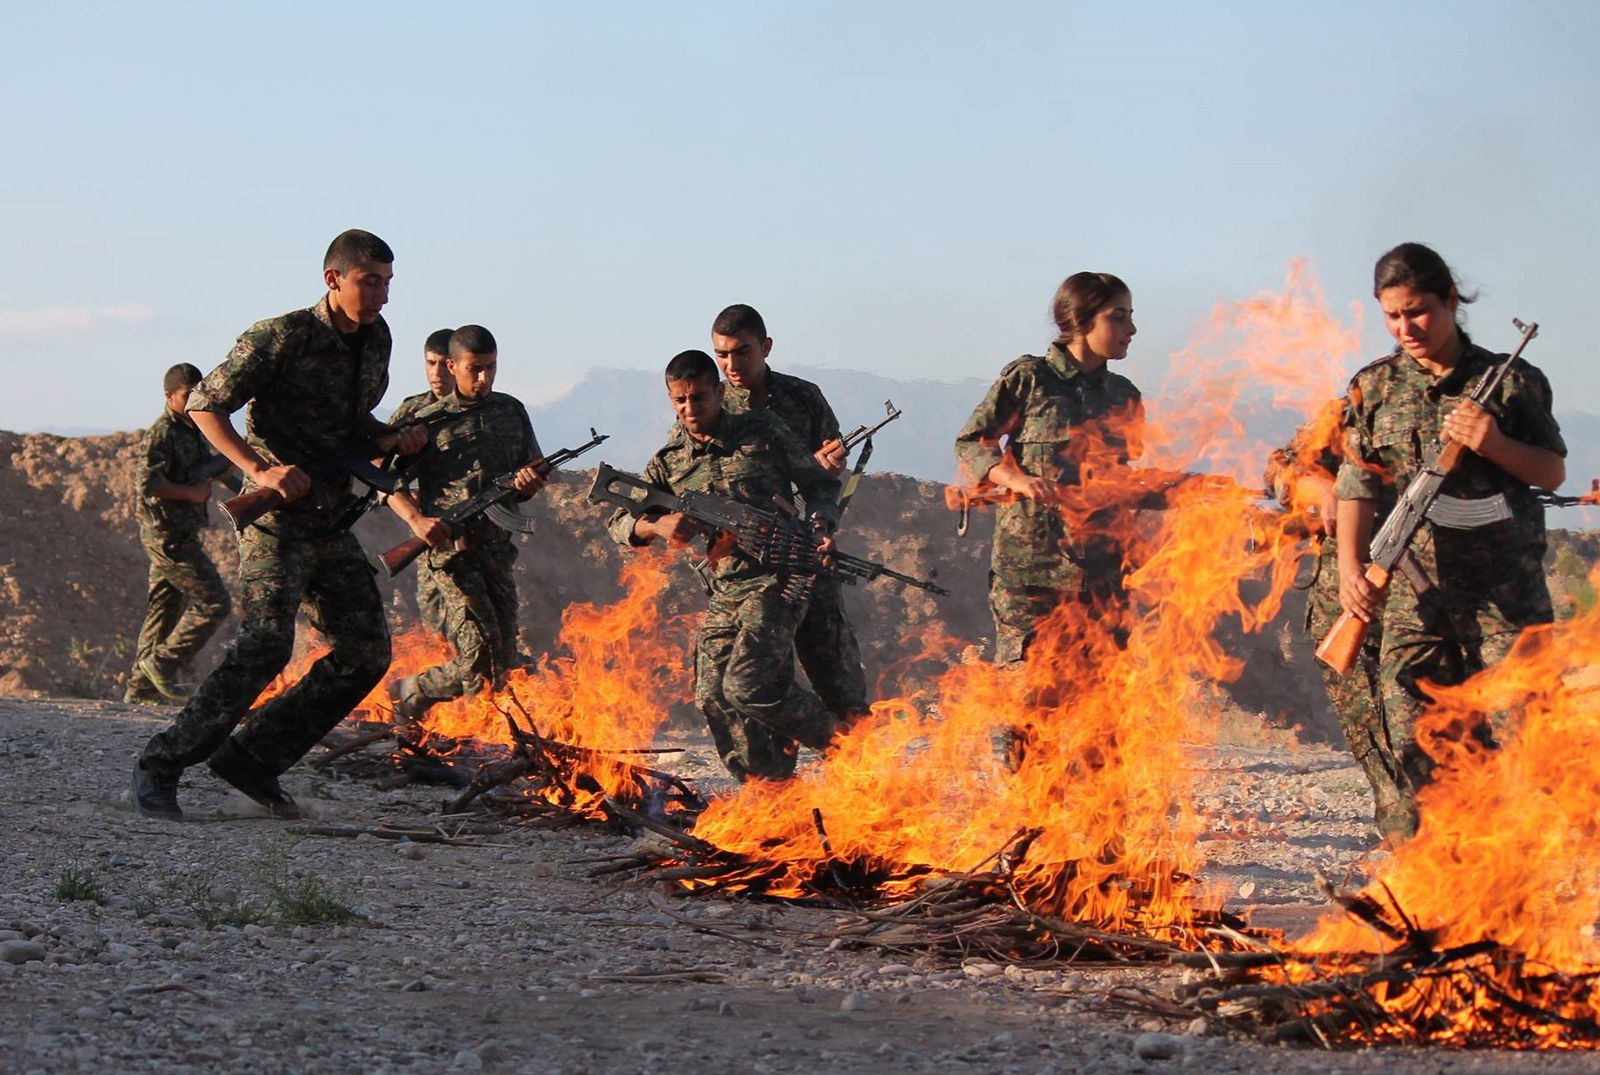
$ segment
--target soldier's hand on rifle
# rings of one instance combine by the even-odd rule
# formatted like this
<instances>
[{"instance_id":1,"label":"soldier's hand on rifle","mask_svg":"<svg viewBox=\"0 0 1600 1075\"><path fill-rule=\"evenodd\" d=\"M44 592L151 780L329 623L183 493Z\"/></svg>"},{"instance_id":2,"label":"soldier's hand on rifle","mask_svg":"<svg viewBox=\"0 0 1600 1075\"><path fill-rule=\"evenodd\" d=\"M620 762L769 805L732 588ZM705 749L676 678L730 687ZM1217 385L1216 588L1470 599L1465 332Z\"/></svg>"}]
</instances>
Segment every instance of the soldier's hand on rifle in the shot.
<instances>
[{"instance_id":1,"label":"soldier's hand on rifle","mask_svg":"<svg viewBox=\"0 0 1600 1075\"><path fill-rule=\"evenodd\" d=\"M1382 594L1367 578L1364 572L1359 570L1349 570L1341 563L1340 574L1339 597L1342 607L1364 623L1371 623L1378 619L1381 609Z\"/></svg>"},{"instance_id":2,"label":"soldier's hand on rifle","mask_svg":"<svg viewBox=\"0 0 1600 1075\"><path fill-rule=\"evenodd\" d=\"M441 548L453 543L455 539L451 529L438 518L419 514L415 518L407 519L408 524L414 536L423 540L432 548Z\"/></svg>"},{"instance_id":3,"label":"soldier's hand on rifle","mask_svg":"<svg viewBox=\"0 0 1600 1075\"><path fill-rule=\"evenodd\" d=\"M1006 456L991 468L986 477L989 482L1031 500L1046 504L1052 504L1060 501L1062 492L1060 485L1052 480L1031 474L1023 470L1010 455Z\"/></svg>"},{"instance_id":4,"label":"soldier's hand on rifle","mask_svg":"<svg viewBox=\"0 0 1600 1075\"><path fill-rule=\"evenodd\" d=\"M1314 515L1320 519L1325 533L1330 536L1335 536L1336 530L1337 502L1334 493L1334 483L1321 471L1313 473L1305 473L1296 478L1293 499L1294 504L1303 506L1307 514Z\"/></svg>"},{"instance_id":5,"label":"soldier's hand on rifle","mask_svg":"<svg viewBox=\"0 0 1600 1075\"><path fill-rule=\"evenodd\" d=\"M824 528L818 528L812 536L818 550L820 559L824 566L831 567L836 546L832 532Z\"/></svg>"},{"instance_id":6,"label":"soldier's hand on rifle","mask_svg":"<svg viewBox=\"0 0 1600 1075\"><path fill-rule=\"evenodd\" d=\"M817 461L829 474L837 474L843 471L847 455L842 440L837 437L826 442L813 454Z\"/></svg>"},{"instance_id":7,"label":"soldier's hand on rifle","mask_svg":"<svg viewBox=\"0 0 1600 1075\"><path fill-rule=\"evenodd\" d=\"M295 465L270 467L258 471L249 477L258 487L275 490L287 501L291 501L307 494L312 488L312 478L304 471Z\"/></svg>"},{"instance_id":8,"label":"soldier's hand on rifle","mask_svg":"<svg viewBox=\"0 0 1600 1075\"><path fill-rule=\"evenodd\" d=\"M521 496L531 496L538 492L546 483L547 471L541 470L539 465L543 463L542 458L516 471L512 481L512 486Z\"/></svg>"},{"instance_id":9,"label":"soldier's hand on rifle","mask_svg":"<svg viewBox=\"0 0 1600 1075\"><path fill-rule=\"evenodd\" d=\"M634 526L635 535L647 540L660 537L676 545L686 545L702 532L699 527L686 513L673 512L651 517L642 517L636 520Z\"/></svg>"},{"instance_id":10,"label":"soldier's hand on rifle","mask_svg":"<svg viewBox=\"0 0 1600 1075\"><path fill-rule=\"evenodd\" d=\"M1444 420L1442 433L1445 438L1461 444L1475 453L1487 457L1491 453L1483 451L1486 445L1492 447L1501 435L1497 422L1491 414L1473 400L1463 400Z\"/></svg>"},{"instance_id":11,"label":"soldier's hand on rifle","mask_svg":"<svg viewBox=\"0 0 1600 1075\"><path fill-rule=\"evenodd\" d=\"M408 423L392 434L378 438L377 443L380 448L393 451L399 455L413 455L427 447L428 435L427 427L419 423Z\"/></svg>"}]
</instances>

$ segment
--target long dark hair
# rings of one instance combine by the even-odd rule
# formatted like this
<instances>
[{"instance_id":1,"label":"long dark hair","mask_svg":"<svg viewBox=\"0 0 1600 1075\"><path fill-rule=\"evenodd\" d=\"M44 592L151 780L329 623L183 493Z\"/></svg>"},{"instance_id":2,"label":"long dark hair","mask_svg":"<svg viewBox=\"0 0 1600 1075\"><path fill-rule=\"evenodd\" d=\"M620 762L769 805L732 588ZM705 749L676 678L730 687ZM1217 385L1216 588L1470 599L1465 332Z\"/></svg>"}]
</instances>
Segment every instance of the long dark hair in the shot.
<instances>
[{"instance_id":1,"label":"long dark hair","mask_svg":"<svg viewBox=\"0 0 1600 1075\"><path fill-rule=\"evenodd\" d=\"M1424 294L1432 294L1448 304L1453 295L1463 305L1475 302L1478 295L1462 293L1459 281L1445 260L1432 248L1422 243L1408 242L1397 245L1379 258L1374 267L1374 298L1378 298L1384 290L1393 287L1409 287Z\"/></svg>"},{"instance_id":2,"label":"long dark hair","mask_svg":"<svg viewBox=\"0 0 1600 1075\"><path fill-rule=\"evenodd\" d=\"M1079 272L1070 276L1059 286L1052 302L1051 312L1058 331L1057 344L1063 346L1081 337L1092 325L1096 317L1112 300L1122 295L1131 295L1131 291L1121 279L1111 273L1091 272Z\"/></svg>"}]
</instances>

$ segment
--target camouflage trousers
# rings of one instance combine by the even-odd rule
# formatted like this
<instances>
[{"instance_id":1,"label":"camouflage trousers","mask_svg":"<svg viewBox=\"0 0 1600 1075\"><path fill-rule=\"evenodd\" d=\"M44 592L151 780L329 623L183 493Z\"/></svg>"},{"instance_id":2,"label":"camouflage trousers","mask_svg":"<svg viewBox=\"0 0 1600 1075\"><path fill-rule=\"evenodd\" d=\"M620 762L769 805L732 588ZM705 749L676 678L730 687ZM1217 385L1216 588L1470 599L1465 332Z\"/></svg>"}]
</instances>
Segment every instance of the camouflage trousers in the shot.
<instances>
[{"instance_id":1,"label":"camouflage trousers","mask_svg":"<svg viewBox=\"0 0 1600 1075\"><path fill-rule=\"evenodd\" d=\"M197 534L162 541L150 539L143 544L150 561L146 614L139 634L133 671L129 675L129 688L136 693L154 691L137 664L149 658L158 668L175 673L191 662L231 612L231 602L223 578L205 551Z\"/></svg>"},{"instance_id":2,"label":"camouflage trousers","mask_svg":"<svg viewBox=\"0 0 1600 1075\"><path fill-rule=\"evenodd\" d=\"M819 578L812 581L807 609L795 634L794 645L797 658L812 688L836 719L849 724L868 712L868 701L859 645L845 612L842 585L835 579Z\"/></svg>"},{"instance_id":3,"label":"camouflage trousers","mask_svg":"<svg viewBox=\"0 0 1600 1075\"><path fill-rule=\"evenodd\" d=\"M1477 580L1496 579L1487 592L1436 584L1419 597L1406 577L1397 576L1390 587L1383 613L1383 632L1379 660L1389 738L1398 761L1400 793L1413 820L1417 817L1416 794L1433 779L1435 763L1417 739L1417 722L1432 700L1426 684L1455 685L1503 659L1526 626L1551 622L1553 614L1547 587L1535 561L1532 570L1517 571L1514 564L1484 565ZM1468 732L1490 743L1504 734L1507 715L1499 712Z\"/></svg>"},{"instance_id":4,"label":"camouflage trousers","mask_svg":"<svg viewBox=\"0 0 1600 1075\"><path fill-rule=\"evenodd\" d=\"M466 550L429 550L428 563L443 636L453 644L457 654L452 660L426 669L417 675L417 695L427 704L476 692L485 681L501 685L517 658L518 599L513 572L517 548L508 541L476 546Z\"/></svg>"},{"instance_id":5,"label":"camouflage trousers","mask_svg":"<svg viewBox=\"0 0 1600 1075\"><path fill-rule=\"evenodd\" d=\"M1407 836L1415 831L1415 817L1408 797L1401 792L1402 775L1399 756L1391 739L1391 729L1385 717L1381 671L1382 624L1369 624L1352 670L1345 676L1317 661L1330 704L1353 756L1362 769L1373 792L1375 825L1384 836ZM1316 575L1308 592L1306 626L1314 644L1320 644L1343 611L1338 596L1337 550L1333 539L1324 539L1317 559Z\"/></svg>"},{"instance_id":6,"label":"camouflage trousers","mask_svg":"<svg viewBox=\"0 0 1600 1075\"><path fill-rule=\"evenodd\" d=\"M445 635L445 614L444 597L440 587L439 574L429 563L425 555L416 561L416 599L420 621L426 629L440 636Z\"/></svg>"},{"instance_id":7,"label":"camouflage trousers","mask_svg":"<svg viewBox=\"0 0 1600 1075\"><path fill-rule=\"evenodd\" d=\"M795 671L795 638L808 607L774 577L760 586L717 590L697 637L695 697L724 765L738 778L786 779L794 774L798 743L820 750L826 747L841 724L817 695L797 682Z\"/></svg>"},{"instance_id":8,"label":"camouflage trousers","mask_svg":"<svg viewBox=\"0 0 1600 1075\"><path fill-rule=\"evenodd\" d=\"M1126 595L1121 584L1120 567L1094 573L1086 572L1070 561L1064 562L1050 573L1019 576L992 569L989 575L989 602L995 626L995 663L1000 665L1015 664L1023 660L1043 620L1065 601L1079 602L1089 607L1098 622L1107 623L1126 606ZM1119 621L1110 625L1119 646L1126 643L1127 631Z\"/></svg>"},{"instance_id":9,"label":"camouflage trousers","mask_svg":"<svg viewBox=\"0 0 1600 1075\"><path fill-rule=\"evenodd\" d=\"M388 630L372 567L354 536L345 532L322 538L285 538L251 526L240 537L240 628L220 665L209 674L170 726L147 742L139 761L148 770L174 775L211 755L243 720L245 725L233 736L236 747L273 773L286 771L332 728L380 681L392 656ZM283 671L292 656L297 612L303 608L310 623L330 647L296 684L252 711L259 694Z\"/></svg>"}]
</instances>

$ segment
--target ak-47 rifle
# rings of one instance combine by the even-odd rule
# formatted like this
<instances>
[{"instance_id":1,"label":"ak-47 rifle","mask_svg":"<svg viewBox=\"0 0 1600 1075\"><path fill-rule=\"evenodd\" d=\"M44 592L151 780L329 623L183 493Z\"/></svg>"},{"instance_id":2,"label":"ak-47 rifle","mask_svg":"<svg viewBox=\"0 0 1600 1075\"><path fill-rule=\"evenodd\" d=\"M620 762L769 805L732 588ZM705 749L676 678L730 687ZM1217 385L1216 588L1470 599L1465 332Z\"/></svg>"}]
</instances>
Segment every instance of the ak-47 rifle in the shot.
<instances>
[{"instance_id":1,"label":"ak-47 rifle","mask_svg":"<svg viewBox=\"0 0 1600 1075\"><path fill-rule=\"evenodd\" d=\"M325 458L295 465L315 481L334 481L353 476L369 488L368 496L354 498L355 505L346 507L336 526L342 529L352 524L376 497L376 492L393 493L403 484L404 475L389 469L397 434L405 426L419 424L430 431L452 423L470 412L439 411L426 417L411 418L397 427L384 426L384 431L371 438L354 438L343 441L335 451ZM220 506L239 533L266 514L285 504L285 498L273 488L258 488L223 501Z\"/></svg>"},{"instance_id":2,"label":"ak-47 rifle","mask_svg":"<svg viewBox=\"0 0 1600 1075\"><path fill-rule=\"evenodd\" d=\"M1546 491L1539 491L1537 495L1539 500L1545 505L1551 507L1566 507L1586 505L1600 505L1600 478L1591 479L1591 487L1588 493L1575 496L1567 495L1560 495Z\"/></svg>"},{"instance_id":3,"label":"ak-47 rifle","mask_svg":"<svg viewBox=\"0 0 1600 1075\"><path fill-rule=\"evenodd\" d=\"M447 511L438 519L455 535L459 535L464 526L480 517L486 517L504 529L516 532L528 532L531 528L525 516L506 506L506 502L516 496L514 481L521 467L494 478L478 493ZM427 549L428 543L421 537L412 537L388 549L379 557L387 573L391 578L402 571ZM535 464L541 474L546 474L594 448L608 438L591 427L591 440L577 447L562 449L544 457Z\"/></svg>"},{"instance_id":4,"label":"ak-47 rifle","mask_svg":"<svg viewBox=\"0 0 1600 1075\"><path fill-rule=\"evenodd\" d=\"M803 575L831 577L846 583L885 577L941 595L949 592L931 581L895 571L882 564L835 551L825 562L814 540L814 532L808 523L784 511L759 508L725 496L691 491L673 495L637 477L601 463L587 499L594 503L608 502L620 506L636 517L654 512L684 514L710 537L722 531L731 535L740 550L765 567L791 570Z\"/></svg>"},{"instance_id":5,"label":"ak-47 rifle","mask_svg":"<svg viewBox=\"0 0 1600 1075\"><path fill-rule=\"evenodd\" d=\"M1443 482L1457 467L1467 449L1457 441L1445 441L1410 482L1382 526L1372 538L1366 577L1382 599L1394 571L1408 556L1411 541L1426 519L1433 518L1442 525L1473 525L1494 519L1480 516L1481 509L1470 507L1478 502L1447 501L1454 515L1445 520L1430 513L1439 501ZM1346 674L1354 664L1367 624L1349 611L1343 611L1314 654L1340 674ZM1506 359L1487 372L1467 399L1482 406L1487 404L1529 342L1537 336L1538 323L1525 324L1514 317L1513 324L1523 334L1518 345ZM1498 509L1506 510L1503 498L1499 498Z\"/></svg>"},{"instance_id":6,"label":"ak-47 rifle","mask_svg":"<svg viewBox=\"0 0 1600 1075\"><path fill-rule=\"evenodd\" d=\"M1128 477L1127 484L1106 485L1106 492L1087 492L1084 486L1070 486L1064 505L1075 510L1096 511L1122 504L1131 510L1165 510L1170 494L1186 484L1197 483L1236 488L1232 480L1224 476L1129 467L1124 469ZM971 509L1019 502L1026 498L1021 494L986 481L974 486L947 485L944 492L947 508L958 512L957 535L964 536L968 532ZM1244 492L1257 500L1269 495L1264 489L1242 488Z\"/></svg>"}]
</instances>

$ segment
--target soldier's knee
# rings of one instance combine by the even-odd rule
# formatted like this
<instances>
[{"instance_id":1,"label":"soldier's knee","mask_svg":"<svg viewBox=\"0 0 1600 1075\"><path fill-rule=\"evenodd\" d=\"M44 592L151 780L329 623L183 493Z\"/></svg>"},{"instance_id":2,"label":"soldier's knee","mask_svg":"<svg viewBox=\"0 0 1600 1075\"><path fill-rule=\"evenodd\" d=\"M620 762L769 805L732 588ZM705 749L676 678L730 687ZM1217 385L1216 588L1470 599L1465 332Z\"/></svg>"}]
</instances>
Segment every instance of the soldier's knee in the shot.
<instances>
[{"instance_id":1,"label":"soldier's knee","mask_svg":"<svg viewBox=\"0 0 1600 1075\"><path fill-rule=\"evenodd\" d=\"M729 705L740 711L759 710L772 707L782 701L788 686L770 677L735 678L725 679L722 684L722 693Z\"/></svg>"},{"instance_id":2,"label":"soldier's knee","mask_svg":"<svg viewBox=\"0 0 1600 1075\"><path fill-rule=\"evenodd\" d=\"M288 664L293 654L293 633L289 632L253 630L247 622L240 630L234 646L238 659L250 667L280 670Z\"/></svg>"}]
</instances>

